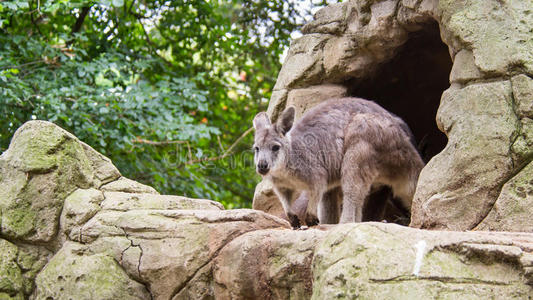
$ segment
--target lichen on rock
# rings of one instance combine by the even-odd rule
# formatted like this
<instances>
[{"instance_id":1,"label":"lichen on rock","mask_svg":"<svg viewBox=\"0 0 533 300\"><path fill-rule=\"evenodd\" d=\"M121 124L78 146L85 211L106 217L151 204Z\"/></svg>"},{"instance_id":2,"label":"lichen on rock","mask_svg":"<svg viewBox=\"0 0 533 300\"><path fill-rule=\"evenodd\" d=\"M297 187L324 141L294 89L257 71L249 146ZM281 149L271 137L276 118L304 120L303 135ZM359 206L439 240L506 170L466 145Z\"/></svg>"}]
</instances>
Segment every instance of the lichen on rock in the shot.
<instances>
[{"instance_id":1,"label":"lichen on rock","mask_svg":"<svg viewBox=\"0 0 533 300\"><path fill-rule=\"evenodd\" d=\"M39 274L36 279L36 288L32 299L150 299L150 295L145 286L132 280L113 258L104 254L92 253L89 247L70 242L63 245L62 249L53 257Z\"/></svg>"}]
</instances>

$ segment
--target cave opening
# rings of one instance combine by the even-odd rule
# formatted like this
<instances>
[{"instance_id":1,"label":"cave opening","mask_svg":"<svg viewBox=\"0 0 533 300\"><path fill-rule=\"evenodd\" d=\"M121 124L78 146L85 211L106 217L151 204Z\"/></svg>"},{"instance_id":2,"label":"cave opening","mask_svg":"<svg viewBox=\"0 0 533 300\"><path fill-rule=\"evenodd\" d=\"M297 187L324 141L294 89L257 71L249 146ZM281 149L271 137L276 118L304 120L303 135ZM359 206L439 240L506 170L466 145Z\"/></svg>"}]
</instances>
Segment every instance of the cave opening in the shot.
<instances>
[{"instance_id":1,"label":"cave opening","mask_svg":"<svg viewBox=\"0 0 533 300\"><path fill-rule=\"evenodd\" d=\"M349 88L349 95L375 101L383 107L403 119L409 126L414 136L421 155L425 162L429 161L432 157L444 149L447 142L447 136L438 129L435 118L443 91L449 87L449 76L452 66L452 61L446 44L440 39L439 26L437 22L426 24L423 29L409 34L408 40L398 51L394 58L383 64L372 77L361 80L352 80L346 83Z\"/></svg>"},{"instance_id":2,"label":"cave opening","mask_svg":"<svg viewBox=\"0 0 533 300\"><path fill-rule=\"evenodd\" d=\"M414 136L419 151L424 161L428 162L431 158L443 150L447 142L447 136L439 130L436 123L436 115L442 93L450 86L449 79L452 63L447 45L443 43L440 37L439 26L437 22L424 25L424 29L409 34L407 42L398 49L396 55L390 60L382 64L372 77L363 79L352 79L345 83L349 90L349 95L375 101L383 107L403 119L409 126ZM384 220L404 225L408 225L410 218L409 212L396 205L397 201L393 201L389 187L384 187L373 192L369 197L363 213L365 221L379 221Z\"/></svg>"}]
</instances>

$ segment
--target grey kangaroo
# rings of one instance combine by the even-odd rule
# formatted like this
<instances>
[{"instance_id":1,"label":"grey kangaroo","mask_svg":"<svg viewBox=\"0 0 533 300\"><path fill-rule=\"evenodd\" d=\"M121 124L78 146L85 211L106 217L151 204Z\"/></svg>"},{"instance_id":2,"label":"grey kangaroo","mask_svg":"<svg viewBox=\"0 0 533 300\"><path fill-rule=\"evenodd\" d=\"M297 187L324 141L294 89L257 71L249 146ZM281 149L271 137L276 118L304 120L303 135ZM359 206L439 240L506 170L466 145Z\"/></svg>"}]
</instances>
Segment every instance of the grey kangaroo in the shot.
<instances>
[{"instance_id":1,"label":"grey kangaroo","mask_svg":"<svg viewBox=\"0 0 533 300\"><path fill-rule=\"evenodd\" d=\"M331 208L341 209L339 223L361 222L366 198L373 188L385 185L392 189L394 197L400 200L405 209L410 209L419 174L424 164L415 146L413 137L407 125L398 117L390 113L374 102L358 98L341 98L326 101L310 109L293 126L295 111L293 107L286 108L275 124L271 123L265 112L258 113L254 119L255 139L254 143L256 171L263 176L269 176L273 183L275 192L280 200L293 228L299 228L303 220L309 227L332 219L331 214L340 214ZM329 203L336 197L328 197L327 193L339 188L343 191L342 203ZM301 204L295 205L298 192L308 200L303 217L301 211Z\"/></svg>"}]
</instances>

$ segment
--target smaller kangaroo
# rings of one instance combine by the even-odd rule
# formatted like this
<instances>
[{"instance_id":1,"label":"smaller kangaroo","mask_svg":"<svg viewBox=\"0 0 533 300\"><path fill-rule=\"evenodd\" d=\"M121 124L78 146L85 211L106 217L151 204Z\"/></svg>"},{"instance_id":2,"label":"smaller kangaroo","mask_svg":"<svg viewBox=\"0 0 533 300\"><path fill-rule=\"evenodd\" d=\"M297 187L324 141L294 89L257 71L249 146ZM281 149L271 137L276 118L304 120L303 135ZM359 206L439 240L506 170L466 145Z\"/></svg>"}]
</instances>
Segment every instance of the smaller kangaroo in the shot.
<instances>
[{"instance_id":1,"label":"smaller kangaroo","mask_svg":"<svg viewBox=\"0 0 533 300\"><path fill-rule=\"evenodd\" d=\"M269 176L273 183L275 192L280 200L293 228L299 228L303 220L309 227L332 219L331 214L339 214L332 211L332 207L342 209L340 213L340 223L362 222L365 199L373 188L385 185L390 187L405 209L410 210L419 174L424 164L414 145L414 139L407 125L398 117L387 111L374 102L358 98L339 98L326 101L310 109L293 126L295 111L293 107L286 108L276 123L272 125L265 111L258 113L253 120L255 135L254 143L256 171L263 176ZM343 195L342 203L326 203L337 198L325 196L329 192L340 188ZM296 206L301 207L302 197L307 198L304 221ZM300 200L295 199L297 192L301 192ZM301 204L293 205L296 201Z\"/></svg>"}]
</instances>

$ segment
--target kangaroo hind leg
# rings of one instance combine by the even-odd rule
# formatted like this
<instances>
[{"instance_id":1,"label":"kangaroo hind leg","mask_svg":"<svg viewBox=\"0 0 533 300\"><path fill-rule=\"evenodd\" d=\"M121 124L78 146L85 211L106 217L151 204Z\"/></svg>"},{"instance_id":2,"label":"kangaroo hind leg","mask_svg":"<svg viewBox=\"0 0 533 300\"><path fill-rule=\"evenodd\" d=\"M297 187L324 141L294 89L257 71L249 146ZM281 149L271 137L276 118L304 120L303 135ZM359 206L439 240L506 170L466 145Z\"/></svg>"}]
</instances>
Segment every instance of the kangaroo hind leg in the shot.
<instances>
[{"instance_id":1,"label":"kangaroo hind leg","mask_svg":"<svg viewBox=\"0 0 533 300\"><path fill-rule=\"evenodd\" d=\"M343 197L343 206L340 219L340 223L362 222L363 216L363 209L365 205L365 200L371 191L371 187L378 176L377 161L376 161L372 150L367 143L360 142L349 150L345 154L341 171L341 182Z\"/></svg>"},{"instance_id":2,"label":"kangaroo hind leg","mask_svg":"<svg viewBox=\"0 0 533 300\"><path fill-rule=\"evenodd\" d=\"M318 206L318 218L321 224L335 224L339 223L342 201L342 191L340 187L337 187L332 189L325 193L320 202Z\"/></svg>"}]
</instances>

